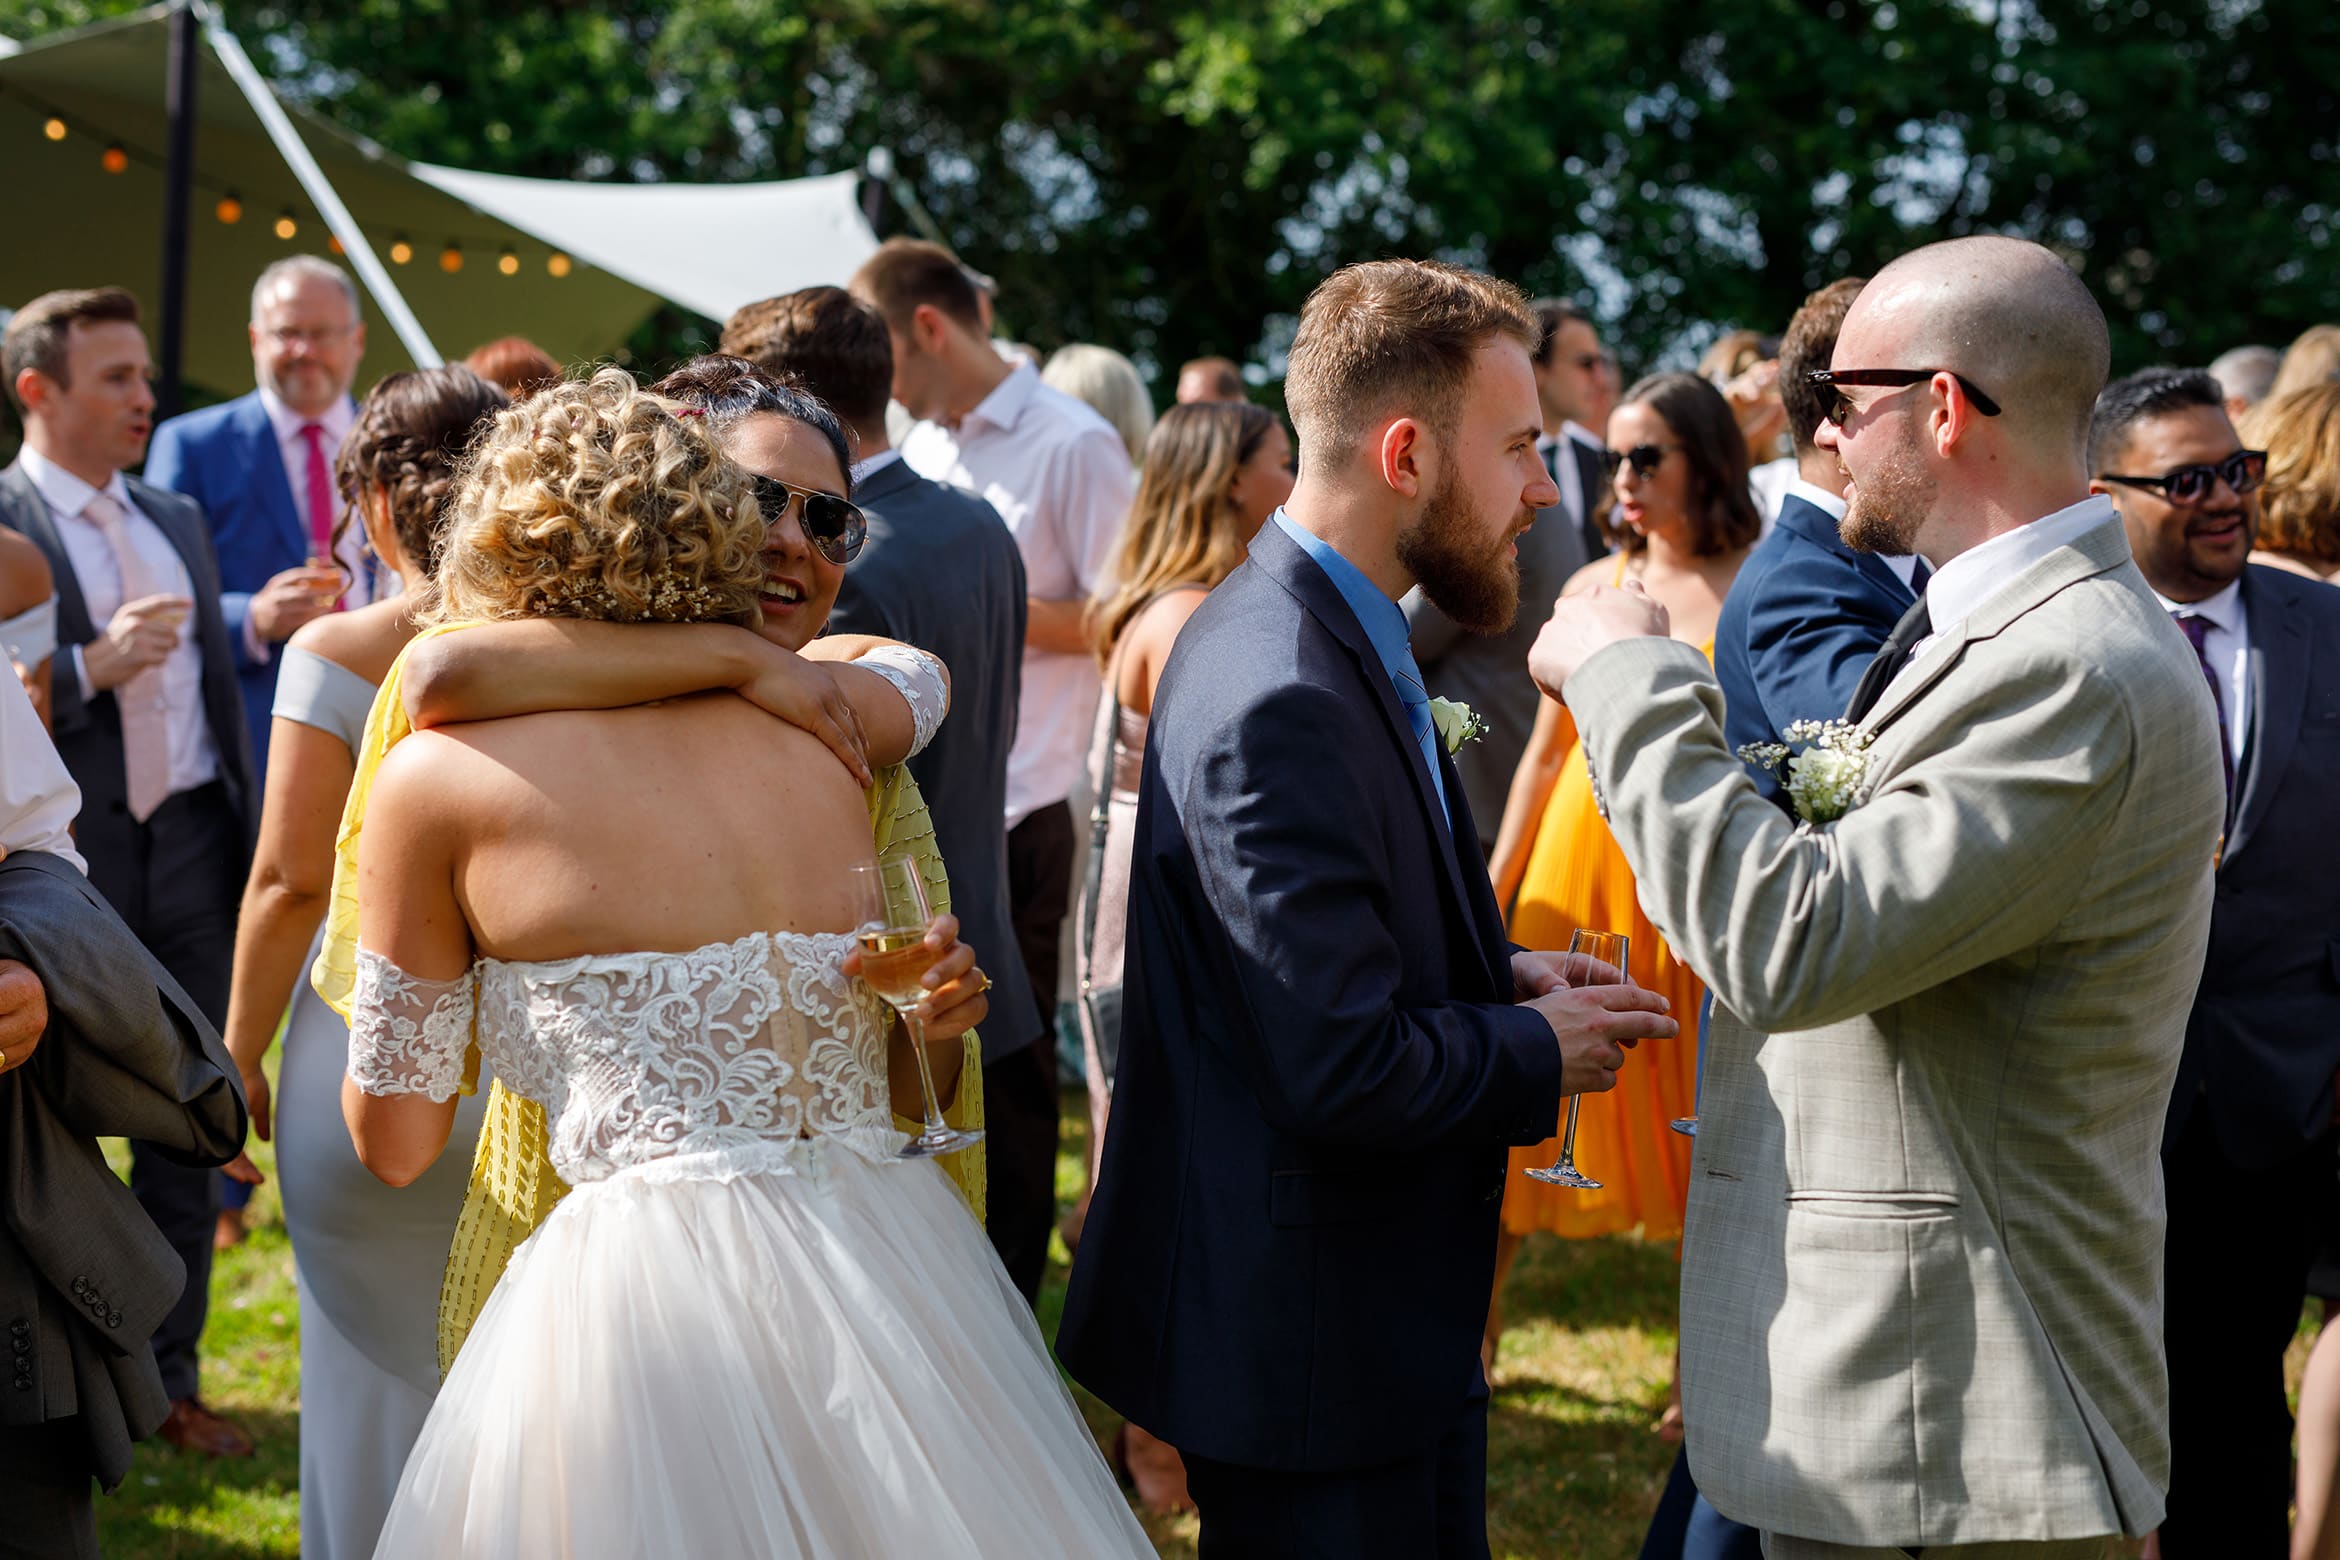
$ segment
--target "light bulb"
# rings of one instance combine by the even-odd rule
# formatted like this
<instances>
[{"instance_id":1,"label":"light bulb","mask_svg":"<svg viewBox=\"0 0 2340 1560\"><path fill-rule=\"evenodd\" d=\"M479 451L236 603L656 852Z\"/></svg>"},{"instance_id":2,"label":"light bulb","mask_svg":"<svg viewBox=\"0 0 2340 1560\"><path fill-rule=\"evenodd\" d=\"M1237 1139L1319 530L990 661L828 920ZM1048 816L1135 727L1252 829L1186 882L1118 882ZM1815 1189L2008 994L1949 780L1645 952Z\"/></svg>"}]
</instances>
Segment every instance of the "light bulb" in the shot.
<instances>
[{"instance_id":1,"label":"light bulb","mask_svg":"<svg viewBox=\"0 0 2340 1560\"><path fill-rule=\"evenodd\" d=\"M64 140L68 133L68 126L60 117L50 117L44 122L43 133L52 143Z\"/></svg>"},{"instance_id":2,"label":"light bulb","mask_svg":"<svg viewBox=\"0 0 2340 1560\"><path fill-rule=\"evenodd\" d=\"M389 249L389 257L394 264L405 265L411 262L414 254L413 245L402 235L394 240Z\"/></svg>"},{"instance_id":3,"label":"light bulb","mask_svg":"<svg viewBox=\"0 0 2340 1560\"><path fill-rule=\"evenodd\" d=\"M291 210L287 208L274 223L274 233L280 240L291 241L299 230L297 220Z\"/></svg>"},{"instance_id":4,"label":"light bulb","mask_svg":"<svg viewBox=\"0 0 2340 1560\"><path fill-rule=\"evenodd\" d=\"M464 263L464 257L458 245L450 241L443 250L439 258L439 263L443 273L454 274L460 272Z\"/></svg>"},{"instance_id":5,"label":"light bulb","mask_svg":"<svg viewBox=\"0 0 2340 1560\"><path fill-rule=\"evenodd\" d=\"M215 215L222 224L233 225L239 222L243 214L243 204L235 193L231 192L222 197L215 207Z\"/></svg>"},{"instance_id":6,"label":"light bulb","mask_svg":"<svg viewBox=\"0 0 2340 1560\"><path fill-rule=\"evenodd\" d=\"M570 257L564 253L554 252L547 259L547 272L555 278L563 278L571 273L573 263Z\"/></svg>"},{"instance_id":7,"label":"light bulb","mask_svg":"<svg viewBox=\"0 0 2340 1560\"><path fill-rule=\"evenodd\" d=\"M126 171L129 165L129 161L126 151L120 146L116 144L107 146L101 155L101 165L106 172L117 175Z\"/></svg>"},{"instance_id":8,"label":"light bulb","mask_svg":"<svg viewBox=\"0 0 2340 1560\"><path fill-rule=\"evenodd\" d=\"M521 268L519 259L511 249L507 248L500 253L497 263L497 268L501 274L508 277L517 275Z\"/></svg>"}]
</instances>

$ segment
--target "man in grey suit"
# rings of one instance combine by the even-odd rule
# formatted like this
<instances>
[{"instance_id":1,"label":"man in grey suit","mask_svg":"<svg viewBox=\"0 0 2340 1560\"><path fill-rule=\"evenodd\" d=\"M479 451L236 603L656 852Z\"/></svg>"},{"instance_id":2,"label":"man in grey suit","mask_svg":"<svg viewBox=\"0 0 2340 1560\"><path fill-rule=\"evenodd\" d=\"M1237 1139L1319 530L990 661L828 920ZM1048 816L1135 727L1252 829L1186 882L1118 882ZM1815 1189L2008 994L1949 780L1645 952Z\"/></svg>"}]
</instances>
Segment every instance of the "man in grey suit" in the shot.
<instances>
[{"instance_id":1,"label":"man in grey suit","mask_svg":"<svg viewBox=\"0 0 2340 1560\"><path fill-rule=\"evenodd\" d=\"M2203 371L2156 367L2114 382L2099 401L2090 444L2093 484L2117 505L2141 570L2199 656L2220 716L2233 776L2204 976L2193 1005L2163 1146L2169 1201L2165 1330L2171 1386L2172 1481L2160 1541L2163 1560L2286 1552L2293 1432L2283 1360L2298 1325L2313 1252L2333 1213L2335 1072L2340 1070L2340 998L2333 955L2340 946L2340 831L2332 828L2332 778L2340 768L2340 591L2279 569L2250 564L2266 457L2244 448L2225 410L2222 382Z\"/></svg>"},{"instance_id":2,"label":"man in grey suit","mask_svg":"<svg viewBox=\"0 0 2340 1560\"><path fill-rule=\"evenodd\" d=\"M995 507L972 494L916 475L888 445L884 415L893 375L892 345L882 315L841 288L815 287L746 306L728 322L719 348L799 384L834 409L854 435L859 454L851 473L853 496L868 521L864 548L848 569L830 618L830 632L875 634L918 646L942 658L952 676L952 716L909 764L934 820L936 843L948 870L963 940L982 952L993 981L992 1014L983 1035L986 1064L1037 1041L1036 1009L1016 943L1009 900L1005 811L1006 767L1016 721L1026 620L1026 576L1021 554Z\"/></svg>"},{"instance_id":3,"label":"man in grey suit","mask_svg":"<svg viewBox=\"0 0 2340 1560\"><path fill-rule=\"evenodd\" d=\"M53 667L52 708L56 747L83 794L75 837L91 882L215 1027L224 1021L237 910L250 857L256 788L211 541L198 504L123 475L143 454L153 412L148 352L131 294L112 288L44 294L9 320L4 347L6 379L26 424L20 459L0 474L0 519L40 546L57 581L59 647ZM198 1396L198 1360L218 1210L216 1178L134 1141L132 1188L187 1270L185 1291L155 1334L155 1349L172 1408L161 1433L176 1444L215 1455L249 1455L249 1437L207 1410Z\"/></svg>"},{"instance_id":4,"label":"man in grey suit","mask_svg":"<svg viewBox=\"0 0 2340 1560\"><path fill-rule=\"evenodd\" d=\"M147 1340L180 1299L185 1265L101 1156L98 1135L128 1135L191 1166L220 1164L242 1145L246 1118L236 1071L212 1027L87 882L64 827L79 803L74 786L15 679L0 679L0 1026L0 1514L0 1560L96 1557L92 1480L112 1490L129 1470L132 1442L154 1432L171 1408Z\"/></svg>"},{"instance_id":5,"label":"man in grey suit","mask_svg":"<svg viewBox=\"0 0 2340 1560\"><path fill-rule=\"evenodd\" d=\"M1844 540L1867 551L1921 554L1937 572L1881 653L1849 711L1871 742L1841 817L1801 824L1763 800L1722 737L1720 692L1701 656L1665 638L1665 613L1638 591L1599 588L1562 602L1535 651L1535 675L1573 710L1596 782L1652 920L1716 995L1684 1248L1682 1382L1694 1474L1719 1511L1763 1529L1770 1560L1974 1553L2042 1560L2103 1555L2161 1522L2170 1464L2162 1332L2160 1132L2204 955L2223 796L2216 717L2200 665L2137 569L2112 505L2089 492L2085 437L2110 354L2102 314L2072 271L2042 247L1994 236L1927 246L1883 269L1852 305L1822 384L1834 397L1819 439L1849 474Z\"/></svg>"}]
</instances>

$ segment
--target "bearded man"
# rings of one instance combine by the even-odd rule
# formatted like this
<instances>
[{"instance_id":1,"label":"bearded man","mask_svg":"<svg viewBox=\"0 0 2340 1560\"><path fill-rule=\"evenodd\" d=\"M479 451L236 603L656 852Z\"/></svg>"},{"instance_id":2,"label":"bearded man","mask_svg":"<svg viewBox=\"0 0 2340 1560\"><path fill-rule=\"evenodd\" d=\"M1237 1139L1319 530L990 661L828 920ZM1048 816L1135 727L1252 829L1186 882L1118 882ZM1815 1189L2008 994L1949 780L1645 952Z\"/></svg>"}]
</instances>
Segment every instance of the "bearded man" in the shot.
<instances>
[{"instance_id":1,"label":"bearded man","mask_svg":"<svg viewBox=\"0 0 2340 1560\"><path fill-rule=\"evenodd\" d=\"M1514 540L1558 494L1535 446L1542 427L1530 355L1540 335L1523 299L1505 283L1447 266L1385 260L1336 272L1308 300L1291 353L1286 395L1303 462L1295 491L1181 633L1155 696L1133 843L1124 1024L1114 1120L1072 1281L1058 1350L1072 1373L1132 1420L1183 1451L1207 1556L1485 1557L1485 1385L1479 1359L1508 1146L1549 1138L1565 1094L1610 1088L1627 1045L1676 1034L1661 998L1627 985L1561 989L1558 958L1506 943L1465 796L1411 654L1399 598L1416 585L1459 623L1500 631L1518 608Z\"/></svg>"}]
</instances>

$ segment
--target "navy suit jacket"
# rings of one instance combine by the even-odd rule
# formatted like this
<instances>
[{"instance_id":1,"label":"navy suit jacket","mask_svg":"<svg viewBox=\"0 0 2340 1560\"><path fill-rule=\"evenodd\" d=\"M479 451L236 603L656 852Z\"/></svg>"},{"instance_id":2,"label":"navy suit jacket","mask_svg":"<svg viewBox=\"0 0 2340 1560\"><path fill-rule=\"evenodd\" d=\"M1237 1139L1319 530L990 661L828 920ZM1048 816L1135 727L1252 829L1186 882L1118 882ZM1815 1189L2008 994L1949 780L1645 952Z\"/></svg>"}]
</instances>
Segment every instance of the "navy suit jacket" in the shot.
<instances>
[{"instance_id":1,"label":"navy suit jacket","mask_svg":"<svg viewBox=\"0 0 2340 1560\"><path fill-rule=\"evenodd\" d=\"M1507 1149L1551 1136L1561 1099L1558 1046L1541 1016L1511 1004L1510 952L1483 865L1453 842L1475 840L1464 787L1441 754L1451 833L1427 763L1364 631L1325 572L1273 524L1181 631L1152 708L1133 846L1124 1024L1112 1121L1057 1345L1071 1373L1132 1420L1194 1454L1266 1469L1359 1468L1425 1452L1482 1389L1477 1351L1487 1309Z\"/></svg>"},{"instance_id":2,"label":"navy suit jacket","mask_svg":"<svg viewBox=\"0 0 2340 1560\"><path fill-rule=\"evenodd\" d=\"M2248 622L2252 715L2248 745L2237 767L2238 810L2217 873L2208 953L2172 1098L2165 1141L2174 1142L2195 1110L2208 1110L2224 1153L2243 1168L2266 1168L2301 1149L2334 1119L2334 1072L2340 1069L2340 829L2334 826L2335 775L2340 775L2340 589L2256 564L2242 576L2242 599Z\"/></svg>"},{"instance_id":3,"label":"navy suit jacket","mask_svg":"<svg viewBox=\"0 0 2340 1560\"><path fill-rule=\"evenodd\" d=\"M865 548L848 568L829 621L830 631L879 635L917 646L943 659L952 677L952 712L909 766L929 806L964 941L977 952L992 980L992 1018L982 1026L983 1056L993 1062L1039 1039L1044 1025L1017 948L1009 893L1005 820L1006 764L1016 724L1027 607L1026 575L1020 552L995 507L979 497L919 475L899 459L869 476L853 495L869 522Z\"/></svg>"},{"instance_id":4,"label":"navy suit jacket","mask_svg":"<svg viewBox=\"0 0 2340 1560\"><path fill-rule=\"evenodd\" d=\"M302 566L314 548L285 470L282 453L258 390L237 399L174 417L156 427L143 473L147 483L195 498L208 518L222 590L220 601L258 774L264 774L280 652L257 664L247 657L245 628L251 596L278 573Z\"/></svg>"},{"instance_id":5,"label":"navy suit jacket","mask_svg":"<svg viewBox=\"0 0 2340 1560\"><path fill-rule=\"evenodd\" d=\"M1865 670L1916 596L1880 557L1853 551L1840 538L1836 521L1818 506L1790 493L1771 532L1751 551L1730 588L1716 630L1714 668L1725 697L1725 736L1734 752L1744 744L1781 741L1786 726L1800 720L1828 720L1842 717ZM1749 765L1749 773L1765 796L1784 808L1788 805L1777 777Z\"/></svg>"},{"instance_id":6,"label":"navy suit jacket","mask_svg":"<svg viewBox=\"0 0 2340 1560\"><path fill-rule=\"evenodd\" d=\"M202 651L202 703L218 755L219 778L245 832L243 855L233 870L239 882L247 869L259 811L258 792L218 597L219 581L201 510L194 502L128 477L131 501L160 528L179 553L193 585L193 613L188 621ZM113 903L128 903L126 886L140 877L127 798L127 778L119 711L111 689L83 701L72 668L61 657L52 688L54 743L83 795L74 828L76 846L88 863L88 876ZM92 622L77 577L47 505L19 464L0 471L0 521L30 537L45 553L57 584L59 648L88 644L102 627Z\"/></svg>"}]
</instances>

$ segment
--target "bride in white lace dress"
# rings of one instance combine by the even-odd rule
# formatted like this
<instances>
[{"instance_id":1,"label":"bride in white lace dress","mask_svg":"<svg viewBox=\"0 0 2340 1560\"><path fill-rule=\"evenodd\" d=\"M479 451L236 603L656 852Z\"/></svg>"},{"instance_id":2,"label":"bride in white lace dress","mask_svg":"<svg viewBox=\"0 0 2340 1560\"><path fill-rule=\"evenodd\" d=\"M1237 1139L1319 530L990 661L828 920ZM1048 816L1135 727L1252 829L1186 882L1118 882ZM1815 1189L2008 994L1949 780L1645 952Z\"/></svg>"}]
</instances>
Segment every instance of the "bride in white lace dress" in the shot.
<instances>
[{"instance_id":1,"label":"bride in white lace dress","mask_svg":"<svg viewBox=\"0 0 2340 1560\"><path fill-rule=\"evenodd\" d=\"M905 1039L851 970L852 865L873 855L863 793L819 740L720 692L630 709L533 715L421 733L393 748L375 777L360 848L360 970L344 1104L361 1159L394 1185L415 1177L442 1150L471 1047L507 1086L546 1105L554 1166L575 1189L517 1254L444 1385L407 1466L379 1556L1080 1557L1151 1554L982 1231L931 1161L898 1159L890 1080L911 1078ZM440 578L446 616L744 619L754 611L761 527L746 480L705 435L609 370L501 418L461 495ZM843 493L842 439L807 419L771 474L798 488ZM956 1002L981 983L953 943L934 1003ZM940 704L937 673L895 668L915 708ZM955 1042L934 1057L944 1090Z\"/></svg>"}]
</instances>

